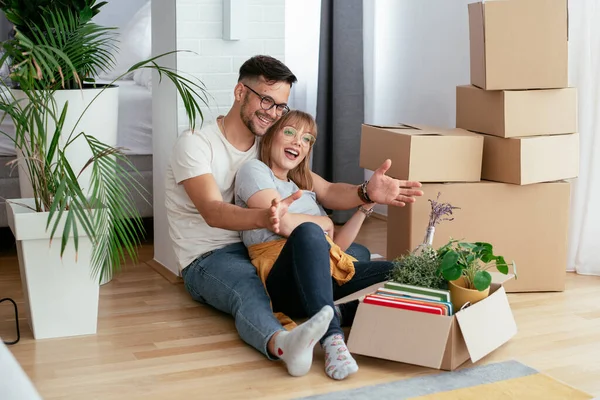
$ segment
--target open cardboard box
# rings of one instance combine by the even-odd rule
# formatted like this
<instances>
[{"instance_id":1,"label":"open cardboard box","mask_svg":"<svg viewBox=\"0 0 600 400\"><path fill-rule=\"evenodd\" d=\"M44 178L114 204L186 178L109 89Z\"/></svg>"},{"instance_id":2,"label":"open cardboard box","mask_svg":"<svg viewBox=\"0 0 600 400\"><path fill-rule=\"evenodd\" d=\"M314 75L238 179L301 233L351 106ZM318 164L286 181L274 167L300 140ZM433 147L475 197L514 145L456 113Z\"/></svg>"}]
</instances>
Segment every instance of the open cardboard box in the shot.
<instances>
[{"instance_id":1,"label":"open cardboard box","mask_svg":"<svg viewBox=\"0 0 600 400\"><path fill-rule=\"evenodd\" d=\"M421 125L413 125L401 124L393 126L362 124L360 159L360 167L376 171L387 158L391 160L392 164L387 174L395 178L403 180L414 180L422 182L475 182L480 181L483 155L483 136L461 129L455 129L439 128Z\"/></svg>"},{"instance_id":2,"label":"open cardboard box","mask_svg":"<svg viewBox=\"0 0 600 400\"><path fill-rule=\"evenodd\" d=\"M336 305L358 299L360 303L347 342L350 353L444 370L454 370L470 359L474 363L486 356L512 338L518 331L503 284L514 276L492 273L493 281L487 298L450 316L435 315L363 303L364 297L382 287L383 283L377 284L337 301Z\"/></svg>"}]
</instances>

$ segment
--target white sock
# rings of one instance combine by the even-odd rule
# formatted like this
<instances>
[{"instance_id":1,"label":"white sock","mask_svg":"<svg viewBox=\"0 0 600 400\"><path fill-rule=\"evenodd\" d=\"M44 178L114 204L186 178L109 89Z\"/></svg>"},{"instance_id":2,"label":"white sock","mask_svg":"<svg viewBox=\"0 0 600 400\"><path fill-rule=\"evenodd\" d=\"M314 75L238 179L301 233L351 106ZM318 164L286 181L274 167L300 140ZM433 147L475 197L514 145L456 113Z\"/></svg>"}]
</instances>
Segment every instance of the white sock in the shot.
<instances>
[{"instance_id":1,"label":"white sock","mask_svg":"<svg viewBox=\"0 0 600 400\"><path fill-rule=\"evenodd\" d=\"M358 370L358 366L348 350L343 337L341 334L335 334L326 338L323 343L323 348L325 352L325 370L328 376L334 379L339 380L345 379L348 376L357 372Z\"/></svg>"},{"instance_id":2,"label":"white sock","mask_svg":"<svg viewBox=\"0 0 600 400\"><path fill-rule=\"evenodd\" d=\"M275 338L274 346L276 355L285 362L290 375L295 376L302 376L309 372L312 364L313 352L314 347L324 335L328 328L334 314L333 310L330 306L326 306L309 320L290 331L281 331Z\"/></svg>"}]
</instances>

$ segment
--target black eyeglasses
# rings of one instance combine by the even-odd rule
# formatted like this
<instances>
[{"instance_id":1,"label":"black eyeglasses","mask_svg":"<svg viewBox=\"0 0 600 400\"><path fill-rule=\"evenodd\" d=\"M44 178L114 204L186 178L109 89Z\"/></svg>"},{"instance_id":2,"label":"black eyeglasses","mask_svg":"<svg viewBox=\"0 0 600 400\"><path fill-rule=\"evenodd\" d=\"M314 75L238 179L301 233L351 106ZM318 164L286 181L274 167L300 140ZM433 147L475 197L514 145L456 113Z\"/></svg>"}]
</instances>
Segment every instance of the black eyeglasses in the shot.
<instances>
[{"instance_id":1,"label":"black eyeglasses","mask_svg":"<svg viewBox=\"0 0 600 400\"><path fill-rule=\"evenodd\" d=\"M261 99L261 103L260 104L262 109L266 111L270 110L274 107L276 107L276 114L279 116L283 116L291 110L289 108L286 103L280 104L275 103L274 99L268 96L263 96L245 84L242 84Z\"/></svg>"}]
</instances>

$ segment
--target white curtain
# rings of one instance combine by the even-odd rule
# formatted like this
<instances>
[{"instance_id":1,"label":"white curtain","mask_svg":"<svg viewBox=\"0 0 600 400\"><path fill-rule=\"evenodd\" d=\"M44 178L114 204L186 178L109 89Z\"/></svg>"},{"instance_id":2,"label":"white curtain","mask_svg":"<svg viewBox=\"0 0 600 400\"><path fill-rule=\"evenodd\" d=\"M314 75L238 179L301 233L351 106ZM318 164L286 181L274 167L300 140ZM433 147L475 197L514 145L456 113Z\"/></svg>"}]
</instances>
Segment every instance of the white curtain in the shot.
<instances>
[{"instance_id":1,"label":"white curtain","mask_svg":"<svg viewBox=\"0 0 600 400\"><path fill-rule=\"evenodd\" d=\"M567 270L587 275L600 275L600 258L596 252L600 243L600 77L600 2L596 0L578 0L569 2L570 50L570 85L578 88L580 148L580 171L578 179L574 180L572 188L568 261Z\"/></svg>"},{"instance_id":2,"label":"white curtain","mask_svg":"<svg viewBox=\"0 0 600 400\"><path fill-rule=\"evenodd\" d=\"M318 78L321 1L317 0L286 0L285 41L285 63L297 77L298 81L292 88L289 101L290 108L302 110L314 116L316 115Z\"/></svg>"}]
</instances>

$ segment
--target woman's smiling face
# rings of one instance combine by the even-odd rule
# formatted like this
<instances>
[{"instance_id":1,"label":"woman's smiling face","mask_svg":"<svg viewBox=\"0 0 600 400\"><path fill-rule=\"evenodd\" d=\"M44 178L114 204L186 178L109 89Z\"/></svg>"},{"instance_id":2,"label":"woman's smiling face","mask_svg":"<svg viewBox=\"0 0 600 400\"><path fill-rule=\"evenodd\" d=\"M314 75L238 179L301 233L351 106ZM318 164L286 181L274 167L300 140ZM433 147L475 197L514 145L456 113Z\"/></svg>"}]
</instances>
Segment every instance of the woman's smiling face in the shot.
<instances>
[{"instance_id":1,"label":"woman's smiling face","mask_svg":"<svg viewBox=\"0 0 600 400\"><path fill-rule=\"evenodd\" d=\"M275 134L271 148L271 154L272 168L278 177L282 176L286 176L288 172L298 166L306 157L309 153L316 137L303 126L296 127L292 126L284 126L280 131Z\"/></svg>"}]
</instances>

